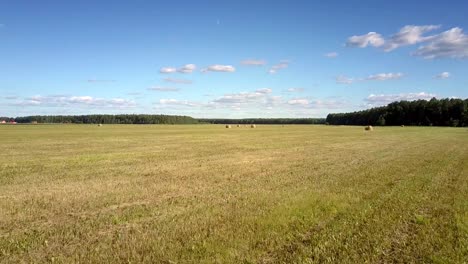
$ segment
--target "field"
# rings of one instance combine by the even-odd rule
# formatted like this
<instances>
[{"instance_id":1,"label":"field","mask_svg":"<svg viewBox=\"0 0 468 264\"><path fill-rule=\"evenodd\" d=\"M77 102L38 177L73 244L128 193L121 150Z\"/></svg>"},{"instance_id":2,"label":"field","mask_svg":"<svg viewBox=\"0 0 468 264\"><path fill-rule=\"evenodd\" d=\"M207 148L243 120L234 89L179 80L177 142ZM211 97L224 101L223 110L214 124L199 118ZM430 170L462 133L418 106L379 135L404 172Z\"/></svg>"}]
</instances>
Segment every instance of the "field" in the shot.
<instances>
[{"instance_id":1,"label":"field","mask_svg":"<svg viewBox=\"0 0 468 264\"><path fill-rule=\"evenodd\" d=\"M364 132L363 127L327 126L258 126L254 129L244 127L227 129L220 125L60 125L2 125L0 129L0 263L37 262L74 263L295 263L468 263L468 132L466 128L377 127L374 132Z\"/></svg>"}]
</instances>

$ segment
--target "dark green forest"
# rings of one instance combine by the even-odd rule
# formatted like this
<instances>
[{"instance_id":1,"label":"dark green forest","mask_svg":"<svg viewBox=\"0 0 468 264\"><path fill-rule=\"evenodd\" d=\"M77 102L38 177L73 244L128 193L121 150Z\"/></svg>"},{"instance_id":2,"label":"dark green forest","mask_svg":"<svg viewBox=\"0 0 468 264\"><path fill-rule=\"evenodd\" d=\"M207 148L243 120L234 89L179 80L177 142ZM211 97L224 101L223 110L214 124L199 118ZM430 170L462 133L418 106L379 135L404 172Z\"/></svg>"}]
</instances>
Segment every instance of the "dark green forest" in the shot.
<instances>
[{"instance_id":1,"label":"dark green forest","mask_svg":"<svg viewBox=\"0 0 468 264\"><path fill-rule=\"evenodd\" d=\"M258 118L236 119L219 119L213 118L215 119L198 119L201 123L222 124L325 124L325 118Z\"/></svg>"},{"instance_id":2,"label":"dark green forest","mask_svg":"<svg viewBox=\"0 0 468 264\"><path fill-rule=\"evenodd\" d=\"M88 115L66 116L28 116L15 118L15 121L19 123L30 123L34 122L41 123L63 123L86 124L198 124L197 120L191 117L187 116L159 115L133 115Z\"/></svg>"},{"instance_id":3,"label":"dark green forest","mask_svg":"<svg viewBox=\"0 0 468 264\"><path fill-rule=\"evenodd\" d=\"M468 126L468 99L438 99L434 98L430 100L404 101L394 102L382 107L373 108L366 110L348 113L337 113L329 114L326 119L327 124L334 125L358 125L397 126L401 125L420 126L451 126L455 127Z\"/></svg>"}]
</instances>

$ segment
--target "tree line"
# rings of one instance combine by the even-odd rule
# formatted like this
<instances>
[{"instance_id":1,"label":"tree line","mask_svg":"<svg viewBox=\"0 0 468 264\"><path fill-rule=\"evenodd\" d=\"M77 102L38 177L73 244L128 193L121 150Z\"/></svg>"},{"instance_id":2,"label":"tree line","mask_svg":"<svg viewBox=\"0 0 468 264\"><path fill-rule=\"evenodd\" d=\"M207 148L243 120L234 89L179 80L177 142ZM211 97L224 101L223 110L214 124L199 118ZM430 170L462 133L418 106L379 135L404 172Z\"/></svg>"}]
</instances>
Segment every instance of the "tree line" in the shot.
<instances>
[{"instance_id":1,"label":"tree line","mask_svg":"<svg viewBox=\"0 0 468 264\"><path fill-rule=\"evenodd\" d=\"M198 124L197 120L189 116L161 115L129 114L127 115L83 115L67 116L61 115L39 116L32 116L18 117L14 119L17 123L63 123L86 124Z\"/></svg>"},{"instance_id":2,"label":"tree line","mask_svg":"<svg viewBox=\"0 0 468 264\"><path fill-rule=\"evenodd\" d=\"M417 126L451 126L455 127L468 126L468 99L440 99L432 98L431 100L401 101L391 103L386 106L373 108L366 110L348 113L333 113L328 115L326 119L327 124L336 125L372 125L383 126L387 125L392 126L406 125Z\"/></svg>"},{"instance_id":3,"label":"tree line","mask_svg":"<svg viewBox=\"0 0 468 264\"><path fill-rule=\"evenodd\" d=\"M213 118L211 119L198 119L201 123L220 124L325 124L325 118L258 118L236 119L225 119Z\"/></svg>"}]
</instances>

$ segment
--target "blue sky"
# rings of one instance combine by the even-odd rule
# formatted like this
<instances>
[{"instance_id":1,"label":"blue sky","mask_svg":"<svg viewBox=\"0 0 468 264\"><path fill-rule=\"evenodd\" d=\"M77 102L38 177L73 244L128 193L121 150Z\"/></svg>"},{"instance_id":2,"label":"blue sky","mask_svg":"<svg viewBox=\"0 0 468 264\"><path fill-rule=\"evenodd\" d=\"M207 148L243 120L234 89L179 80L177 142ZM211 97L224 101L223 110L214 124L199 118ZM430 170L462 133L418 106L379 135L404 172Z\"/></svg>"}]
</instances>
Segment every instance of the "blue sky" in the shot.
<instances>
[{"instance_id":1,"label":"blue sky","mask_svg":"<svg viewBox=\"0 0 468 264\"><path fill-rule=\"evenodd\" d=\"M386 104L392 101L453 97L468 98L468 20L466 13L468 1L426 1L422 4L415 1L280 1L186 1L9 1L2 0L0 6L0 116L18 116L36 114L141 113L158 114L180 114L198 117L323 117L332 112L352 111Z\"/></svg>"}]
</instances>

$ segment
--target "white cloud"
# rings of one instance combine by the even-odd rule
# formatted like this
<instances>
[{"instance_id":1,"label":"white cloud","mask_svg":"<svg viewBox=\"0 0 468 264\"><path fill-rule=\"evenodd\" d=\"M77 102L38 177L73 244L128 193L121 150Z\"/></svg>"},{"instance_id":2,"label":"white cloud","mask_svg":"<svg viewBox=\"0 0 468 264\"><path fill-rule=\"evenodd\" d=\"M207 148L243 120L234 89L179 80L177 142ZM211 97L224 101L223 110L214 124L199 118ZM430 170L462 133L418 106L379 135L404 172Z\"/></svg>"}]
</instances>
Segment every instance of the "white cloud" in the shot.
<instances>
[{"instance_id":1,"label":"white cloud","mask_svg":"<svg viewBox=\"0 0 468 264\"><path fill-rule=\"evenodd\" d=\"M445 79L450 78L451 74L448 72L443 72L439 74L438 73L435 77L434 75L434 78L439 79Z\"/></svg>"},{"instance_id":2,"label":"white cloud","mask_svg":"<svg viewBox=\"0 0 468 264\"><path fill-rule=\"evenodd\" d=\"M290 105L308 105L309 103L310 102L306 99L291 99L293 100L289 100L288 103Z\"/></svg>"},{"instance_id":3,"label":"white cloud","mask_svg":"<svg viewBox=\"0 0 468 264\"><path fill-rule=\"evenodd\" d=\"M38 95L23 99L15 103L16 105L29 106L57 107L64 107L68 106L79 107L111 108L130 108L136 106L135 102L131 100L120 98L110 98L112 99L97 98L89 96L42 96Z\"/></svg>"},{"instance_id":4,"label":"white cloud","mask_svg":"<svg viewBox=\"0 0 468 264\"><path fill-rule=\"evenodd\" d=\"M434 38L434 36L423 36L423 34L440 28L440 25L427 25L421 26L407 25L402 28L398 33L390 37L385 43L384 47L383 47L385 51L391 51L395 49L403 46L412 45L422 42L430 40Z\"/></svg>"},{"instance_id":5,"label":"white cloud","mask_svg":"<svg viewBox=\"0 0 468 264\"><path fill-rule=\"evenodd\" d=\"M207 67L207 68L200 70L203 72L209 72L207 71L216 72L234 72L235 70L235 68L233 66L229 65L221 65L215 64L217 65L212 65Z\"/></svg>"},{"instance_id":6,"label":"white cloud","mask_svg":"<svg viewBox=\"0 0 468 264\"><path fill-rule=\"evenodd\" d=\"M258 93L267 94L272 93L272 89L268 88L262 88L255 91Z\"/></svg>"},{"instance_id":7,"label":"white cloud","mask_svg":"<svg viewBox=\"0 0 468 264\"><path fill-rule=\"evenodd\" d=\"M251 59L248 59L241 61L241 64L244 65L261 66L265 65L266 63L266 61L265 60Z\"/></svg>"},{"instance_id":8,"label":"white cloud","mask_svg":"<svg viewBox=\"0 0 468 264\"><path fill-rule=\"evenodd\" d=\"M171 87L165 87L156 86L148 88L148 90L156 91L167 92L175 92L180 90L179 88Z\"/></svg>"},{"instance_id":9,"label":"white cloud","mask_svg":"<svg viewBox=\"0 0 468 264\"><path fill-rule=\"evenodd\" d=\"M364 48L368 46L372 46L383 49L384 51L388 52L404 46L414 45L421 43L428 43L421 46L411 54L413 55L422 57L426 59L445 58L449 58L464 59L468 58L468 35L464 34L462 28L456 27L438 34L426 36L424 34L441 28L439 25L422 25L424 26L407 25L400 29L400 31L385 40L380 34L373 32L359 36L353 36L349 38L346 43L346 46L351 47L357 47Z\"/></svg>"},{"instance_id":10,"label":"white cloud","mask_svg":"<svg viewBox=\"0 0 468 264\"><path fill-rule=\"evenodd\" d=\"M196 71L196 65L194 64L187 64L183 66L177 70L178 72L183 73L192 73L195 69Z\"/></svg>"},{"instance_id":11,"label":"white cloud","mask_svg":"<svg viewBox=\"0 0 468 264\"><path fill-rule=\"evenodd\" d=\"M214 100L213 102L217 103L230 104L234 103L237 104L242 104L249 103L266 98L266 94L262 92L256 92L243 92L230 94L226 94Z\"/></svg>"},{"instance_id":12,"label":"white cloud","mask_svg":"<svg viewBox=\"0 0 468 264\"><path fill-rule=\"evenodd\" d=\"M442 33L436 36L434 36L428 44L420 47L413 53L413 55L422 57L426 59L442 58L443 57L451 58L464 59L468 58L468 36L464 34L461 28L456 27Z\"/></svg>"},{"instance_id":13,"label":"white cloud","mask_svg":"<svg viewBox=\"0 0 468 264\"><path fill-rule=\"evenodd\" d=\"M168 78L167 78L162 79L166 82L181 84L192 84L192 82L193 81L184 79Z\"/></svg>"},{"instance_id":14,"label":"white cloud","mask_svg":"<svg viewBox=\"0 0 468 264\"><path fill-rule=\"evenodd\" d=\"M183 66L177 69L178 68L172 67L164 67L160 69L160 73L166 74L175 73L177 72L186 74L187 73L191 73L196 70L196 65L194 64L187 64Z\"/></svg>"},{"instance_id":15,"label":"white cloud","mask_svg":"<svg viewBox=\"0 0 468 264\"><path fill-rule=\"evenodd\" d=\"M380 47L383 46L385 41L381 35L375 32L369 32L368 34L362 35L356 35L348 38L347 43L346 41L346 46L351 47L357 47L364 48L368 46Z\"/></svg>"},{"instance_id":16,"label":"white cloud","mask_svg":"<svg viewBox=\"0 0 468 264\"><path fill-rule=\"evenodd\" d=\"M162 105L178 106L182 106L193 107L199 106L199 104L198 103L186 100L168 99L160 99L159 103Z\"/></svg>"},{"instance_id":17,"label":"white cloud","mask_svg":"<svg viewBox=\"0 0 468 264\"><path fill-rule=\"evenodd\" d=\"M399 79L403 77L403 74L401 73L378 73L380 74L371 75L364 79L367 80L373 80L382 81L395 79Z\"/></svg>"},{"instance_id":18,"label":"white cloud","mask_svg":"<svg viewBox=\"0 0 468 264\"><path fill-rule=\"evenodd\" d=\"M406 100L404 101L425 100L429 100L437 95L433 94L424 92L419 92L421 93L412 93L390 94L378 94L380 95L370 94L365 100L369 106L377 106L386 105L392 102Z\"/></svg>"},{"instance_id":19,"label":"white cloud","mask_svg":"<svg viewBox=\"0 0 468 264\"><path fill-rule=\"evenodd\" d=\"M304 90L304 88L288 88L287 91L292 93L297 92L303 92Z\"/></svg>"},{"instance_id":20,"label":"white cloud","mask_svg":"<svg viewBox=\"0 0 468 264\"><path fill-rule=\"evenodd\" d=\"M347 106L348 106L348 103L346 101L340 100L333 100L330 99L326 100L314 100L309 102L309 107L313 109L342 109Z\"/></svg>"},{"instance_id":21,"label":"white cloud","mask_svg":"<svg viewBox=\"0 0 468 264\"><path fill-rule=\"evenodd\" d=\"M336 52L331 52L324 54L324 56L330 58L334 58L338 57L339 54Z\"/></svg>"},{"instance_id":22,"label":"white cloud","mask_svg":"<svg viewBox=\"0 0 468 264\"><path fill-rule=\"evenodd\" d=\"M343 75L340 75L335 78L336 83L339 84L351 84L358 81L379 81L394 80L402 78L405 75L402 73L378 73L380 74L371 75L367 77L363 78L350 78Z\"/></svg>"},{"instance_id":23,"label":"white cloud","mask_svg":"<svg viewBox=\"0 0 468 264\"><path fill-rule=\"evenodd\" d=\"M174 73L178 70L176 68L172 67L165 67L161 68L159 72L165 74Z\"/></svg>"},{"instance_id":24,"label":"white cloud","mask_svg":"<svg viewBox=\"0 0 468 264\"><path fill-rule=\"evenodd\" d=\"M355 81L353 80L355 79L349 78L343 75L340 75L336 77L335 80L337 84L351 84Z\"/></svg>"},{"instance_id":25,"label":"white cloud","mask_svg":"<svg viewBox=\"0 0 468 264\"><path fill-rule=\"evenodd\" d=\"M273 65L268 72L271 74L276 74L279 70L287 68L289 65L289 61L285 60L281 60L283 61L280 61L280 63Z\"/></svg>"}]
</instances>

